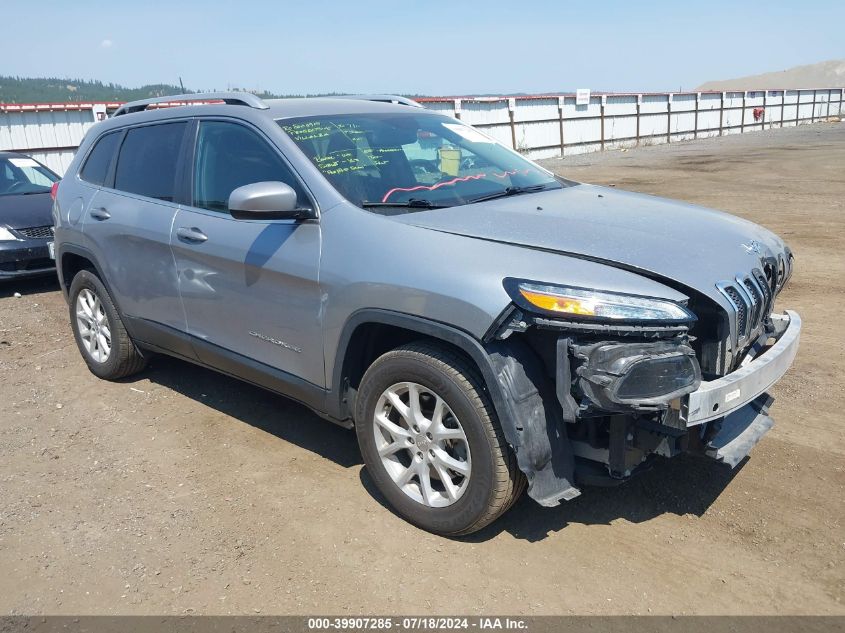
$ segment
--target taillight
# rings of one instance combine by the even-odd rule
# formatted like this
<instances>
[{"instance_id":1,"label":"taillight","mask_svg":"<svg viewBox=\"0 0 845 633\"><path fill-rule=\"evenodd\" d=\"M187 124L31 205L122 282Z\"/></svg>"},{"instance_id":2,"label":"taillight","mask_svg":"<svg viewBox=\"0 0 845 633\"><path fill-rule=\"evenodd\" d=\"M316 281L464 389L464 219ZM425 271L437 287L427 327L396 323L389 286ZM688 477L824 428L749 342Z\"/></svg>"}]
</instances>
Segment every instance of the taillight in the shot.
<instances>
[{"instance_id":1,"label":"taillight","mask_svg":"<svg viewBox=\"0 0 845 633\"><path fill-rule=\"evenodd\" d=\"M50 195L52 200L54 201L56 200L59 183L61 181L57 181L52 183Z\"/></svg>"}]
</instances>

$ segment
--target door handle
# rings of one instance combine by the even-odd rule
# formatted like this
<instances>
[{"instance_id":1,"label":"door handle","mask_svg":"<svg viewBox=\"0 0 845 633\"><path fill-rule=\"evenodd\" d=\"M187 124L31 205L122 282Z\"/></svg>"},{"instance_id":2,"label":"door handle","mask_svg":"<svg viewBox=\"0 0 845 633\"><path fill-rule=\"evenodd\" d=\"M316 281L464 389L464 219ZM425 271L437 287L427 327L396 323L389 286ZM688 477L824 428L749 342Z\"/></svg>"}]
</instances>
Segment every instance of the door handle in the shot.
<instances>
[{"instance_id":1,"label":"door handle","mask_svg":"<svg viewBox=\"0 0 845 633\"><path fill-rule=\"evenodd\" d=\"M185 241L196 243L200 243L204 242L209 238L201 230L195 227L179 227L176 232L178 238Z\"/></svg>"},{"instance_id":2,"label":"door handle","mask_svg":"<svg viewBox=\"0 0 845 633\"><path fill-rule=\"evenodd\" d=\"M111 216L109 212L104 208L100 207L98 208L94 208L89 211L89 215L94 218L98 220L108 220Z\"/></svg>"}]
</instances>

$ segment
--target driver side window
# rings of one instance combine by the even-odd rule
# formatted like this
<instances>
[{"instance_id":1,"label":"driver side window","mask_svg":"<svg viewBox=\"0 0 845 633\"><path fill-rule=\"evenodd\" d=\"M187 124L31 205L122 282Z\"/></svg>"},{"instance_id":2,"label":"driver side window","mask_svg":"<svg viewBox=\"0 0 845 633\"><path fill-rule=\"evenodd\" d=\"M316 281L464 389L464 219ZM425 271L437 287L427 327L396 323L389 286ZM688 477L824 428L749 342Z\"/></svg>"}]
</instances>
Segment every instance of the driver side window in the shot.
<instances>
[{"instance_id":1,"label":"driver side window","mask_svg":"<svg viewBox=\"0 0 845 633\"><path fill-rule=\"evenodd\" d=\"M296 191L299 204L306 204L306 198L297 180L277 152L256 133L240 124L223 121L202 121L199 128L193 178L193 206L219 212L228 212L228 200L231 192L241 186L258 182L279 181L289 185Z\"/></svg>"}]
</instances>

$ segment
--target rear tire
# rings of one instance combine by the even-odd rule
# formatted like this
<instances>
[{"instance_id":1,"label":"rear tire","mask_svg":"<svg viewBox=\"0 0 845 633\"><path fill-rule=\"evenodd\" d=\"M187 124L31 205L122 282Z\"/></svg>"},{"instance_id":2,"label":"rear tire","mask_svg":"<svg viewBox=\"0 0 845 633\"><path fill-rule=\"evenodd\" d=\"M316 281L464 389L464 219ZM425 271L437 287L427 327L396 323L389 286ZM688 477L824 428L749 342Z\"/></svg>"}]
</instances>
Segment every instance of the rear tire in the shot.
<instances>
[{"instance_id":1,"label":"rear tire","mask_svg":"<svg viewBox=\"0 0 845 633\"><path fill-rule=\"evenodd\" d=\"M146 366L146 360L132 341L106 288L97 275L88 270L82 270L75 275L70 286L69 295L69 309L72 328L78 348L90 371L101 379L116 380L141 371Z\"/></svg>"},{"instance_id":2,"label":"rear tire","mask_svg":"<svg viewBox=\"0 0 845 633\"><path fill-rule=\"evenodd\" d=\"M361 382L356 401L356 432L366 467L376 485L399 515L425 530L448 536L466 535L483 528L508 510L525 488L525 480L517 465L515 456L506 443L494 410L481 387L482 383L473 366L458 354L429 342L417 342L400 347L381 356L368 368Z\"/></svg>"}]
</instances>

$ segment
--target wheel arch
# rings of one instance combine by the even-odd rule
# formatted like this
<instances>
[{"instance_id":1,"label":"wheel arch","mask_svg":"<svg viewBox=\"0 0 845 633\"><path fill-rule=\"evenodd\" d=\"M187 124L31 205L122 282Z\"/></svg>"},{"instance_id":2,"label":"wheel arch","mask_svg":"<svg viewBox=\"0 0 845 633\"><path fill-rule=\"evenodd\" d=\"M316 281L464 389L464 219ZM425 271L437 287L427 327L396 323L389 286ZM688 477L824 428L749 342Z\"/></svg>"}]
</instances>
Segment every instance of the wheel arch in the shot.
<instances>
[{"instance_id":1,"label":"wheel arch","mask_svg":"<svg viewBox=\"0 0 845 633\"><path fill-rule=\"evenodd\" d=\"M344 325L339 338L332 375L332 390L337 398L336 409L343 415L350 415L354 408L354 395L360 380L369 365L381 354L411 341L425 339L436 341L458 352L475 366L483 379L483 386L490 396L498 415L503 413L502 393L498 386L490 360L481 342L466 332L446 324L409 314L379 309L363 309L352 314Z\"/></svg>"},{"instance_id":2,"label":"wheel arch","mask_svg":"<svg viewBox=\"0 0 845 633\"><path fill-rule=\"evenodd\" d=\"M59 274L59 281L66 299L74 276L81 270L90 270L94 272L105 286L114 300L114 295L111 291L94 254L90 250L76 245L68 244L62 246L57 254L57 266Z\"/></svg>"},{"instance_id":3,"label":"wheel arch","mask_svg":"<svg viewBox=\"0 0 845 633\"><path fill-rule=\"evenodd\" d=\"M87 248L73 244L64 244L58 249L56 258L59 283L66 300L70 300L69 294L70 286L75 275L82 270L88 270L94 273L105 287L115 308L124 321L124 325L132 336L135 332L129 321L125 317L117 298L94 253Z\"/></svg>"},{"instance_id":4,"label":"wheel arch","mask_svg":"<svg viewBox=\"0 0 845 633\"><path fill-rule=\"evenodd\" d=\"M516 453L519 467L528 478L530 496L543 505L551 506L579 495L580 491L574 487L574 458L554 390L544 381L541 361L529 347L519 340L496 341L485 344L466 332L445 324L413 315L377 309L355 312L345 324L340 337L332 375L332 397L337 399L330 403L339 419L350 418L354 409L358 382L371 362L382 353L412 340L431 339L456 350L477 368L483 382L481 387L489 396L506 439Z\"/></svg>"}]
</instances>

